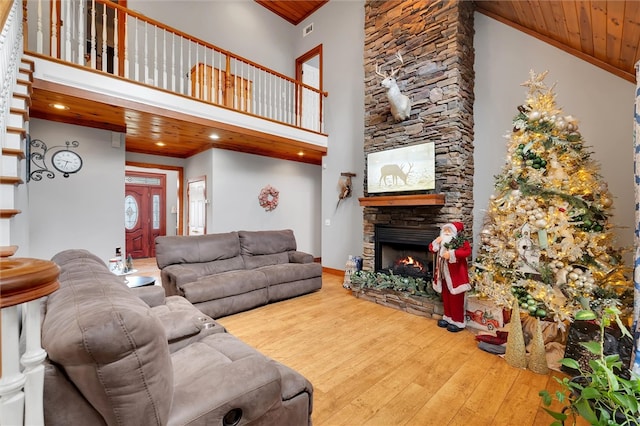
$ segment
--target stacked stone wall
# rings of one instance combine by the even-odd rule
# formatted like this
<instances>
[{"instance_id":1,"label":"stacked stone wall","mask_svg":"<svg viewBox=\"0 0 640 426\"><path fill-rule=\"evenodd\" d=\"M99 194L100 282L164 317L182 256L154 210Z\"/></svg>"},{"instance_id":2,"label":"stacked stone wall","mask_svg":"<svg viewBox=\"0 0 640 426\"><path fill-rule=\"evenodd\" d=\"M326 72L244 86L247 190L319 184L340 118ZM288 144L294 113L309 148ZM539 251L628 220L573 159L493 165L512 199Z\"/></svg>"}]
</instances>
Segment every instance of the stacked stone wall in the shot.
<instances>
[{"instance_id":1,"label":"stacked stone wall","mask_svg":"<svg viewBox=\"0 0 640 426\"><path fill-rule=\"evenodd\" d=\"M453 221L462 221L467 229L467 237L471 236L473 201L473 108L474 96L473 1L436 1L391 0L387 1L365 1L365 44L364 48L365 84L365 121L364 152L365 158L370 153L434 141L436 183L434 193L445 194L445 205L438 207L364 207L364 223L363 259L365 270L373 267L374 225L381 224L422 228L436 226ZM395 53L401 53L404 64L395 77L402 93L412 100L411 114L407 120L396 122L391 115L385 88L380 85L382 78L376 72L376 64L387 70L400 66ZM391 194L368 194L365 170L364 196L387 195Z\"/></svg>"}]
</instances>

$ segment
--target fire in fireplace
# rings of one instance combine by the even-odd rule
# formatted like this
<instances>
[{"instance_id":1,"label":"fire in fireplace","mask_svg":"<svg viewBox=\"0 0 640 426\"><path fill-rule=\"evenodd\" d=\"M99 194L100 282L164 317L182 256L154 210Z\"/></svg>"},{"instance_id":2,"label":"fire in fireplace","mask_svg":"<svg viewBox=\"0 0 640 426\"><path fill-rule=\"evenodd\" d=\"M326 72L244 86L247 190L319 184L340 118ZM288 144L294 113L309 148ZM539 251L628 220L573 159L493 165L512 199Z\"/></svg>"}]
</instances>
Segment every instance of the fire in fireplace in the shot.
<instances>
[{"instance_id":1,"label":"fire in fireplace","mask_svg":"<svg viewBox=\"0 0 640 426\"><path fill-rule=\"evenodd\" d=\"M418 278L423 278L427 281L432 280L433 268L433 255L428 249L429 243L439 235L439 230L435 228L422 229L376 225L374 239L374 262L376 271L388 273L390 271L396 275Z\"/></svg>"},{"instance_id":2,"label":"fire in fireplace","mask_svg":"<svg viewBox=\"0 0 640 426\"><path fill-rule=\"evenodd\" d=\"M430 271L429 267L426 263L426 260L420 260L411 256L405 256L405 257L398 259L393 263L392 272L397 275L407 276L416 278L419 277L424 278L430 275Z\"/></svg>"}]
</instances>

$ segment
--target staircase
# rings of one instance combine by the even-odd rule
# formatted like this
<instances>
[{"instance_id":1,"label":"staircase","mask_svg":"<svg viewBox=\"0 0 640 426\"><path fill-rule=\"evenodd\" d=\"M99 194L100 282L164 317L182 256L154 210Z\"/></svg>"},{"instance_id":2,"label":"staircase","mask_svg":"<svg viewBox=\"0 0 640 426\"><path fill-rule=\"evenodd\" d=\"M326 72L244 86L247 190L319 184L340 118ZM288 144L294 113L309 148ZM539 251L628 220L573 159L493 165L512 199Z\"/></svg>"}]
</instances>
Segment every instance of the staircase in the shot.
<instances>
[{"instance_id":1,"label":"staircase","mask_svg":"<svg viewBox=\"0 0 640 426\"><path fill-rule=\"evenodd\" d=\"M14 217L22 212L15 205L15 195L17 187L25 183L26 175L23 171L21 165L28 147L26 145L27 141L30 99L32 90L33 69L34 65L32 61L22 59L19 68L12 96L10 100L9 113L6 119L6 132L2 146L0 178L0 257L13 256L19 247L12 244L11 233L11 222Z\"/></svg>"},{"instance_id":2,"label":"staircase","mask_svg":"<svg viewBox=\"0 0 640 426\"><path fill-rule=\"evenodd\" d=\"M21 0L13 0L9 9L0 10L6 19L0 35L0 289L0 426L44 425L43 398L44 368L43 362L47 355L41 346L40 336L41 306L44 297L57 289L59 269L55 263L44 260L14 257L18 247L12 234L14 219L21 211L16 208L16 194L20 185L25 185L28 178L27 168L21 166L28 164L28 134L29 112L32 90L34 63L23 58L22 4ZM1 3L3 9L10 3Z\"/></svg>"}]
</instances>

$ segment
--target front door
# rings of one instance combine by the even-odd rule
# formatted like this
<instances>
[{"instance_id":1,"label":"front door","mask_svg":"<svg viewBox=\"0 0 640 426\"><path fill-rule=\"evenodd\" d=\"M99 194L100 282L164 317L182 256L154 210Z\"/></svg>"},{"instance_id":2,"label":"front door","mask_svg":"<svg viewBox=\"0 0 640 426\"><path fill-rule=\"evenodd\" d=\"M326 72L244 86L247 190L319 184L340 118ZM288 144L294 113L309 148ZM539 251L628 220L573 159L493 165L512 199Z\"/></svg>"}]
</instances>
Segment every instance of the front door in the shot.
<instances>
[{"instance_id":1,"label":"front door","mask_svg":"<svg viewBox=\"0 0 640 426\"><path fill-rule=\"evenodd\" d=\"M155 237L166 234L165 202L165 175L134 172L127 171L126 175L125 194L125 225L126 255L130 254L134 259L141 258L155 257Z\"/></svg>"}]
</instances>

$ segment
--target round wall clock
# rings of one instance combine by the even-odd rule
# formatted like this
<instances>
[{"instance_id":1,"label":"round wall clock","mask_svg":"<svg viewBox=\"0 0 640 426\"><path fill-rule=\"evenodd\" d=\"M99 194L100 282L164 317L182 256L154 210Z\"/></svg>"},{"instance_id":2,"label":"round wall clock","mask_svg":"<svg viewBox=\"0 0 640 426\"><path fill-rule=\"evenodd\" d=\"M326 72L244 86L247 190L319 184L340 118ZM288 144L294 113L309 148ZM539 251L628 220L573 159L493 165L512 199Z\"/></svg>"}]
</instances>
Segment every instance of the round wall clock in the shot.
<instances>
[{"instance_id":1,"label":"round wall clock","mask_svg":"<svg viewBox=\"0 0 640 426\"><path fill-rule=\"evenodd\" d=\"M73 151L67 150L60 150L53 154L51 161L54 167L63 174L64 177L69 177L70 174L78 172L82 166L82 159L79 154Z\"/></svg>"}]
</instances>

